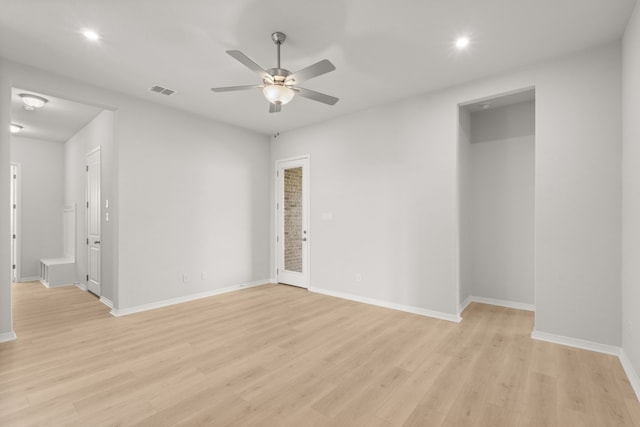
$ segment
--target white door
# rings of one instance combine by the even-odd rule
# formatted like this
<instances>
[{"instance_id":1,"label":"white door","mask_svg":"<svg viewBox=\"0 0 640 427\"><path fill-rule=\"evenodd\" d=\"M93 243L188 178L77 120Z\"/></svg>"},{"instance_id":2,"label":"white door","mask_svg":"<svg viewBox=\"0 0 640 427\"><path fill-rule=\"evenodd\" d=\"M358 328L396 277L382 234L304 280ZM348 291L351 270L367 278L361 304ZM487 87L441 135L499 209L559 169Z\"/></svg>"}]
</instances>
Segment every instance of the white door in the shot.
<instances>
[{"instance_id":1,"label":"white door","mask_svg":"<svg viewBox=\"0 0 640 427\"><path fill-rule=\"evenodd\" d=\"M309 223L309 157L295 158L276 162L277 172L277 198L276 202L277 216L277 234L276 238L277 250L277 282L307 288L309 284L309 246L310 242Z\"/></svg>"},{"instance_id":2,"label":"white door","mask_svg":"<svg viewBox=\"0 0 640 427\"><path fill-rule=\"evenodd\" d=\"M100 228L101 210L100 185L101 165L100 147L87 154L86 172L87 174L87 190L86 194L87 198L86 209L87 231L87 246L88 250L87 261L87 286L88 290L98 296L101 296L100 281L100 264L101 257L100 250L101 232Z\"/></svg>"},{"instance_id":3,"label":"white door","mask_svg":"<svg viewBox=\"0 0 640 427\"><path fill-rule=\"evenodd\" d=\"M11 190L10 188L11 204L11 261L12 266L11 275L11 281L16 283L18 276L17 272L18 262L17 239L17 203L18 205L17 196L17 166L12 164L10 168L11 176Z\"/></svg>"}]
</instances>

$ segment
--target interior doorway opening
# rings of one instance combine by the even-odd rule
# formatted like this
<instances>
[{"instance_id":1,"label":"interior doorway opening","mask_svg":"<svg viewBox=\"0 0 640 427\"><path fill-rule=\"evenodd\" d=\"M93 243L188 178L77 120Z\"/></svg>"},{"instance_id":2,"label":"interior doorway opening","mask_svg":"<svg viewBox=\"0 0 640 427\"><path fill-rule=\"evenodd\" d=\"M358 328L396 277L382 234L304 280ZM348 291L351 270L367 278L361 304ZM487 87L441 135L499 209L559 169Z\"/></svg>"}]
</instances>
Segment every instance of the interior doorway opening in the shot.
<instances>
[{"instance_id":1,"label":"interior doorway opening","mask_svg":"<svg viewBox=\"0 0 640 427\"><path fill-rule=\"evenodd\" d=\"M84 207L88 202L90 182L96 184L91 196L97 208L92 224L100 226L100 167L92 180L85 179L88 155L106 140L111 141L113 137L113 113L102 108L23 88L13 87L11 95L11 120L19 130L12 134L10 145L12 177L17 174L17 179L12 179L11 198L17 209L12 209L11 223L13 282L39 281L47 287L75 285L85 290L89 281L88 226ZM99 283L100 265L100 252L93 259L93 281ZM30 107L25 100L32 97L43 100L39 106Z\"/></svg>"},{"instance_id":2,"label":"interior doorway opening","mask_svg":"<svg viewBox=\"0 0 640 427\"><path fill-rule=\"evenodd\" d=\"M470 301L476 301L535 311L535 222L534 213L535 191L535 89L529 89L473 102L459 106L459 303L461 311Z\"/></svg>"}]
</instances>

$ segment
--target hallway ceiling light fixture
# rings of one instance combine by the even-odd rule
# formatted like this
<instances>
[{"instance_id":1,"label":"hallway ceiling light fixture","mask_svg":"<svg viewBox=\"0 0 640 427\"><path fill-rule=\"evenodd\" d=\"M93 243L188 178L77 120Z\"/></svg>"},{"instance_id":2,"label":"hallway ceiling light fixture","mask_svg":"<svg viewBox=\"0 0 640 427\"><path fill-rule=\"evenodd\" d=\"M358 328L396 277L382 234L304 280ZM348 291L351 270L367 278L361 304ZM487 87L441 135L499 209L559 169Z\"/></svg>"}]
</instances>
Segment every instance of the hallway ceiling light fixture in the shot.
<instances>
[{"instance_id":1,"label":"hallway ceiling light fixture","mask_svg":"<svg viewBox=\"0 0 640 427\"><path fill-rule=\"evenodd\" d=\"M29 94L25 94L23 93L19 95L23 101L25 110L32 111L45 105L49 100L45 98L37 95Z\"/></svg>"},{"instance_id":2,"label":"hallway ceiling light fixture","mask_svg":"<svg viewBox=\"0 0 640 427\"><path fill-rule=\"evenodd\" d=\"M10 132L13 134L20 132L23 128L23 126L16 124L11 124L10 127Z\"/></svg>"}]
</instances>

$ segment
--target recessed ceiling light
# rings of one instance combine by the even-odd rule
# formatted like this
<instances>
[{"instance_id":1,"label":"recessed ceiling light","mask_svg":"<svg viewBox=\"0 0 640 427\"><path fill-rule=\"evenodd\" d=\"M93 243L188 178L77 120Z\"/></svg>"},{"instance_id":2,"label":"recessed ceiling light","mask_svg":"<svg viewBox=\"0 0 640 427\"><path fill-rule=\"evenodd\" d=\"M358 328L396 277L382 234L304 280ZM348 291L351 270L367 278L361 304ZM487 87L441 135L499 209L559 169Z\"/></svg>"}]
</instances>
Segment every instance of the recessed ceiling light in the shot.
<instances>
[{"instance_id":1,"label":"recessed ceiling light","mask_svg":"<svg viewBox=\"0 0 640 427\"><path fill-rule=\"evenodd\" d=\"M491 107L491 103L487 102L482 104L481 103L481 108L484 110L489 109Z\"/></svg>"},{"instance_id":2,"label":"recessed ceiling light","mask_svg":"<svg viewBox=\"0 0 640 427\"><path fill-rule=\"evenodd\" d=\"M10 132L14 134L20 132L23 128L23 126L15 124L11 124L10 127Z\"/></svg>"},{"instance_id":3,"label":"recessed ceiling light","mask_svg":"<svg viewBox=\"0 0 640 427\"><path fill-rule=\"evenodd\" d=\"M459 49L464 49L469 46L470 41L469 37L463 36L456 39L455 46Z\"/></svg>"},{"instance_id":4,"label":"recessed ceiling light","mask_svg":"<svg viewBox=\"0 0 640 427\"><path fill-rule=\"evenodd\" d=\"M90 29L86 29L81 33L89 40L94 41L98 41L100 38L99 34L95 31Z\"/></svg>"}]
</instances>

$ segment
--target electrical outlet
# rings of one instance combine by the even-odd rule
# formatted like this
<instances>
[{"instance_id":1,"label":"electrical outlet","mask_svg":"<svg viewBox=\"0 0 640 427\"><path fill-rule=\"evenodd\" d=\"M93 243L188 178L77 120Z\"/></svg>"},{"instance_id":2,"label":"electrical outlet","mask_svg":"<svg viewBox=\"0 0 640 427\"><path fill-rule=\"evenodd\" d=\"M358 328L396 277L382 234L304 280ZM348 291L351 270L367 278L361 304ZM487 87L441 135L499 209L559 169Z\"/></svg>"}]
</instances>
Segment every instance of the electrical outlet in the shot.
<instances>
[{"instance_id":1,"label":"electrical outlet","mask_svg":"<svg viewBox=\"0 0 640 427\"><path fill-rule=\"evenodd\" d=\"M357 273L355 277L356 282L362 282L362 273Z\"/></svg>"},{"instance_id":2,"label":"electrical outlet","mask_svg":"<svg viewBox=\"0 0 640 427\"><path fill-rule=\"evenodd\" d=\"M207 280L208 276L207 272L205 271L204 270L201 274L201 280Z\"/></svg>"},{"instance_id":3,"label":"electrical outlet","mask_svg":"<svg viewBox=\"0 0 640 427\"><path fill-rule=\"evenodd\" d=\"M183 274L183 283L188 283L189 281L189 276L187 274Z\"/></svg>"}]
</instances>

